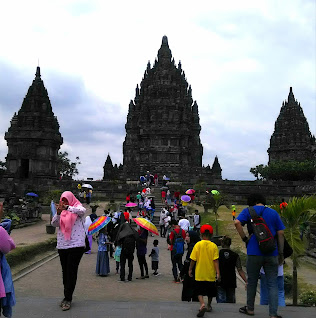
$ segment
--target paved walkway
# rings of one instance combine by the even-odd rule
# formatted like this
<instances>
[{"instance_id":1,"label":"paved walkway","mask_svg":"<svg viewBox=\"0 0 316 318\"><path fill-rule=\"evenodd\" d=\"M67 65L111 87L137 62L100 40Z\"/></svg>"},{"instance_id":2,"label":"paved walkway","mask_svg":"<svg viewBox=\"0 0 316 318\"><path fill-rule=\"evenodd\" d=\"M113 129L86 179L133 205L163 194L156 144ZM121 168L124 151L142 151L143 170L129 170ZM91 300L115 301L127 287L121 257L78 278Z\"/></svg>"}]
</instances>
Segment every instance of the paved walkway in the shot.
<instances>
[{"instance_id":1,"label":"paved walkway","mask_svg":"<svg viewBox=\"0 0 316 318\"><path fill-rule=\"evenodd\" d=\"M160 256L159 271L161 275L157 277L152 276L148 279L142 280L134 279L140 276L139 266L136 257L134 261L134 270L133 281L128 283L118 283L118 277L115 273L115 260L110 259L111 274L107 277L100 277L95 275L95 269L97 253L97 244L93 242L93 253L89 255L84 255L79 267L78 280L74 295L73 306L69 312L62 312L57 304L62 300L63 292L61 273L61 269L58 257L46 263L34 271L15 282L15 287L17 299L17 304L14 309L14 317L117 317L171 317L192 317L196 316L198 304L181 302L182 284L173 284L171 270L170 253L167 249L167 245L164 238L148 236L148 250L152 247L152 239L159 238ZM48 221L48 215L43 215L44 220L32 226L12 231L12 236L18 246L45 240L53 236L46 234L45 225ZM205 317L215 315L219 317L244 317L238 313L238 308L245 303L245 292L243 284L239 280L236 294L238 304L227 304L217 305L214 301L214 313L206 313ZM280 314L284 313L283 317L292 318L297 317L297 308L291 307L281 309ZM268 317L267 306L257 306L256 317ZM303 318L312 317L313 310L300 308L304 313ZM146 258L150 269L150 258Z\"/></svg>"}]
</instances>

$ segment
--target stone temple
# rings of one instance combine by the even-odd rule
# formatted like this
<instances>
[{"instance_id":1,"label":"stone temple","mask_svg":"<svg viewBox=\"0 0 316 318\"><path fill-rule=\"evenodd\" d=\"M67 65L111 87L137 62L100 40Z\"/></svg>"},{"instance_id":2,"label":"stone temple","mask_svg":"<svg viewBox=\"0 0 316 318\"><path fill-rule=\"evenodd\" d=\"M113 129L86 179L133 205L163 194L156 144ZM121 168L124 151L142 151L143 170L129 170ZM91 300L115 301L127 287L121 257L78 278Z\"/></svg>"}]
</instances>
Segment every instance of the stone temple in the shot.
<instances>
[{"instance_id":1,"label":"stone temple","mask_svg":"<svg viewBox=\"0 0 316 318\"><path fill-rule=\"evenodd\" d=\"M15 113L11 121L11 125L5 135L8 147L8 153L6 159L7 168L6 175L7 179L22 180L38 178L53 179L57 179L57 161L58 151L63 141L63 139L59 131L59 125L57 119L54 115L47 91L41 78L40 67L37 67L35 78L24 99L21 107L17 114Z\"/></svg>"},{"instance_id":2,"label":"stone temple","mask_svg":"<svg viewBox=\"0 0 316 318\"><path fill-rule=\"evenodd\" d=\"M201 177L208 179L213 178L221 179L221 170L217 157L212 167L202 167L203 148L200 138L201 127L199 121L198 103L192 99L192 88L187 81L180 61L176 67L167 39L165 35L153 66L148 62L142 81L136 88L135 99L130 101L126 125L126 136L123 145L123 166L115 169L110 162L109 155L104 168L104 180L116 173L128 179L137 180L148 171L156 173L161 177L165 174L173 180L187 181Z\"/></svg>"},{"instance_id":3,"label":"stone temple","mask_svg":"<svg viewBox=\"0 0 316 318\"><path fill-rule=\"evenodd\" d=\"M297 100L295 100L291 86L287 101L283 101L280 113L275 123L275 128L270 140L270 146L268 150L269 158L269 163L277 161L288 161L292 160L295 161L316 160L316 150L315 137L311 134L308 123L301 107Z\"/></svg>"}]
</instances>

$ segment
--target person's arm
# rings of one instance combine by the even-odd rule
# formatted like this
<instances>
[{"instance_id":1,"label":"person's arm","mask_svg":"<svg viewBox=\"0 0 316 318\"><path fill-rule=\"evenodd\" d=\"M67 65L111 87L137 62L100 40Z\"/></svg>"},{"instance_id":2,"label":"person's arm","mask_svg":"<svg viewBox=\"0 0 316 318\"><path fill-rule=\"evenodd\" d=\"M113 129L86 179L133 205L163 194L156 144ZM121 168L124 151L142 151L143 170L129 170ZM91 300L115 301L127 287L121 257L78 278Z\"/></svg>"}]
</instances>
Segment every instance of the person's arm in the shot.
<instances>
[{"instance_id":1,"label":"person's arm","mask_svg":"<svg viewBox=\"0 0 316 318\"><path fill-rule=\"evenodd\" d=\"M284 230L281 230L277 231L278 250L279 254L279 265L282 265L284 261Z\"/></svg>"},{"instance_id":2,"label":"person's arm","mask_svg":"<svg viewBox=\"0 0 316 318\"><path fill-rule=\"evenodd\" d=\"M239 255L237 257L236 263L236 267L239 274L242 278L245 283L247 284L247 278L245 273L242 268L241 261Z\"/></svg>"},{"instance_id":3,"label":"person's arm","mask_svg":"<svg viewBox=\"0 0 316 318\"><path fill-rule=\"evenodd\" d=\"M195 261L191 259L189 268L188 275L191 277L193 277L192 271L194 266L196 262L197 261Z\"/></svg>"},{"instance_id":4,"label":"person's arm","mask_svg":"<svg viewBox=\"0 0 316 318\"><path fill-rule=\"evenodd\" d=\"M71 212L76 214L81 217L85 214L86 210L82 205L79 205L75 207L73 206L68 206L68 209L67 210Z\"/></svg>"},{"instance_id":5,"label":"person's arm","mask_svg":"<svg viewBox=\"0 0 316 318\"><path fill-rule=\"evenodd\" d=\"M236 229L242 240L247 244L248 240L249 240L245 233L244 232L243 227L241 223L237 218L234 222Z\"/></svg>"},{"instance_id":6,"label":"person's arm","mask_svg":"<svg viewBox=\"0 0 316 318\"><path fill-rule=\"evenodd\" d=\"M16 247L13 240L7 232L1 225L0 228L0 251L4 254L5 254L9 252Z\"/></svg>"},{"instance_id":7,"label":"person's arm","mask_svg":"<svg viewBox=\"0 0 316 318\"><path fill-rule=\"evenodd\" d=\"M217 259L213 260L217 276L217 281L220 281L221 280L220 273L219 265L219 261L220 260Z\"/></svg>"}]
</instances>

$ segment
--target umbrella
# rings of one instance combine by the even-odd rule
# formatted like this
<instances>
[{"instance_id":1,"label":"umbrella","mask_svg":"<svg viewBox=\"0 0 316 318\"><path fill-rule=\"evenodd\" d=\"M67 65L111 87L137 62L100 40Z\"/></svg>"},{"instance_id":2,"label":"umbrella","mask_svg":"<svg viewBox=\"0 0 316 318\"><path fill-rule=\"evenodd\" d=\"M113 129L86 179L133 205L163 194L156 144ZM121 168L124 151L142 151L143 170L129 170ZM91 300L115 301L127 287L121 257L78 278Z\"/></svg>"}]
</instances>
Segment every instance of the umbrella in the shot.
<instances>
[{"instance_id":1,"label":"umbrella","mask_svg":"<svg viewBox=\"0 0 316 318\"><path fill-rule=\"evenodd\" d=\"M53 217L54 217L57 212L55 204L53 201L52 199L50 207L51 207L52 218Z\"/></svg>"},{"instance_id":2,"label":"umbrella","mask_svg":"<svg viewBox=\"0 0 316 318\"><path fill-rule=\"evenodd\" d=\"M83 183L82 188L86 188L93 189L93 187L89 184L84 184Z\"/></svg>"},{"instance_id":3,"label":"umbrella","mask_svg":"<svg viewBox=\"0 0 316 318\"><path fill-rule=\"evenodd\" d=\"M164 186L159 189L164 190L170 189L166 186Z\"/></svg>"},{"instance_id":4,"label":"umbrella","mask_svg":"<svg viewBox=\"0 0 316 318\"><path fill-rule=\"evenodd\" d=\"M125 207L135 207L138 205L136 203L130 202L126 204Z\"/></svg>"},{"instance_id":5,"label":"umbrella","mask_svg":"<svg viewBox=\"0 0 316 318\"><path fill-rule=\"evenodd\" d=\"M191 200L190 196L186 195L182 195L184 196L181 196L181 200L185 202L189 202Z\"/></svg>"},{"instance_id":6,"label":"umbrella","mask_svg":"<svg viewBox=\"0 0 316 318\"><path fill-rule=\"evenodd\" d=\"M132 220L136 221L134 222L143 228L154 234L159 235L157 228L153 223L146 219L141 217L137 218L135 218Z\"/></svg>"},{"instance_id":7,"label":"umbrella","mask_svg":"<svg viewBox=\"0 0 316 318\"><path fill-rule=\"evenodd\" d=\"M144 176L140 176L140 181L142 182L146 181L145 177Z\"/></svg>"},{"instance_id":8,"label":"umbrella","mask_svg":"<svg viewBox=\"0 0 316 318\"><path fill-rule=\"evenodd\" d=\"M219 191L215 190L213 190L210 192L214 195L220 194L219 193Z\"/></svg>"},{"instance_id":9,"label":"umbrella","mask_svg":"<svg viewBox=\"0 0 316 318\"><path fill-rule=\"evenodd\" d=\"M104 216L100 216L89 226L88 231L88 235L91 235L102 229L104 227L111 221L111 217Z\"/></svg>"},{"instance_id":10,"label":"umbrella","mask_svg":"<svg viewBox=\"0 0 316 318\"><path fill-rule=\"evenodd\" d=\"M195 192L195 190L193 189L189 189L184 193L189 194L194 194Z\"/></svg>"},{"instance_id":11,"label":"umbrella","mask_svg":"<svg viewBox=\"0 0 316 318\"><path fill-rule=\"evenodd\" d=\"M26 196L37 197L38 197L38 195L32 192L28 193L27 192Z\"/></svg>"}]
</instances>

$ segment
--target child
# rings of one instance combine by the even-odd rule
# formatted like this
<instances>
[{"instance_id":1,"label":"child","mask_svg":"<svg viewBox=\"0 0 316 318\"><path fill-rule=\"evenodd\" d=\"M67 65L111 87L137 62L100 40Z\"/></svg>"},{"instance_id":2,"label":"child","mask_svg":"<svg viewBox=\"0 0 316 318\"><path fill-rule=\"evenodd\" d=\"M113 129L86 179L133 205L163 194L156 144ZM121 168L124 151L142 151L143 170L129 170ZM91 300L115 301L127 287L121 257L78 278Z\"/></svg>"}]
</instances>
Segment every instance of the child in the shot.
<instances>
[{"instance_id":1,"label":"child","mask_svg":"<svg viewBox=\"0 0 316 318\"><path fill-rule=\"evenodd\" d=\"M108 248L109 244L113 244L108 241L106 226L99 231L98 242L98 251L96 267L96 274L100 276L105 277L110 273L110 269L108 252Z\"/></svg>"},{"instance_id":2,"label":"child","mask_svg":"<svg viewBox=\"0 0 316 318\"><path fill-rule=\"evenodd\" d=\"M116 262L116 275L120 274L119 273L120 259L121 251L122 249L120 245L116 246L116 247L114 255L114 258Z\"/></svg>"},{"instance_id":3,"label":"child","mask_svg":"<svg viewBox=\"0 0 316 318\"><path fill-rule=\"evenodd\" d=\"M152 257L152 270L154 270L153 276L157 276L161 274L157 272L158 268L159 260L159 254L158 241L156 238L153 242L154 247L149 255L149 257Z\"/></svg>"},{"instance_id":4,"label":"child","mask_svg":"<svg viewBox=\"0 0 316 318\"><path fill-rule=\"evenodd\" d=\"M210 241L213 233L213 229L211 225L206 224L201 227L200 232L202 237L201 241L196 243L194 247L190 256L190 260L191 259L188 276L193 277L192 270L195 264L195 273L196 289L198 296L200 304L200 308L197 317L203 317L206 311L212 311L211 303L213 297L216 297L216 275L218 280L220 280L219 262L218 260L219 256L219 252L217 247L214 243ZM206 308L203 296L208 296L208 303Z\"/></svg>"}]
</instances>

